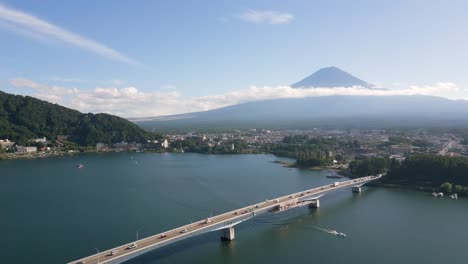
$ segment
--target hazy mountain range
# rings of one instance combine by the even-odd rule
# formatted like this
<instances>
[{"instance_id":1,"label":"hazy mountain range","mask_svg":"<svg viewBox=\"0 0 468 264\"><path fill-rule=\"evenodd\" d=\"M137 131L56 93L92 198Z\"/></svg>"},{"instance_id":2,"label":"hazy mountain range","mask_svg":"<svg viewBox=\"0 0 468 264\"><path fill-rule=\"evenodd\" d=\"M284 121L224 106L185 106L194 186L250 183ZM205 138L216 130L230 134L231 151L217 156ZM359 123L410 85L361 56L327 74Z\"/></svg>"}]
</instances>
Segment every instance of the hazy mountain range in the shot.
<instances>
[{"instance_id":1,"label":"hazy mountain range","mask_svg":"<svg viewBox=\"0 0 468 264\"><path fill-rule=\"evenodd\" d=\"M419 95L407 96L338 96L329 96L311 97L296 99L277 99L244 103L207 111L167 116L130 119L134 122L148 129L166 129L181 128L185 129L198 128L213 128L256 127L281 128L343 127L468 127L468 102L464 100L452 100L440 97ZM335 67L328 67L320 70L300 81L291 85L295 88L328 87L347 87L358 86L370 89L374 89L373 85Z\"/></svg>"}]
</instances>

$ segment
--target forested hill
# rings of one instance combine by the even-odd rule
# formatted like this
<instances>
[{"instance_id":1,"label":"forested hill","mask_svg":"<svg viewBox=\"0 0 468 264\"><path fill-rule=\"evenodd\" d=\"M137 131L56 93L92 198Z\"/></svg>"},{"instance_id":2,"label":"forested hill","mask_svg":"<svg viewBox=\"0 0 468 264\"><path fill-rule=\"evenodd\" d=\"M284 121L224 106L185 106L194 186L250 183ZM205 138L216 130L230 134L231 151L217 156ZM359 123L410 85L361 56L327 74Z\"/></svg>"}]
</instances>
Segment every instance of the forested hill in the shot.
<instances>
[{"instance_id":1,"label":"forested hill","mask_svg":"<svg viewBox=\"0 0 468 264\"><path fill-rule=\"evenodd\" d=\"M31 97L10 94L0 91L0 139L7 138L24 145L29 139L39 137L46 137L49 139L55 139L59 135L68 136L68 140L84 146L88 146L93 145L99 142L106 143L112 143L124 141L129 142L143 142L151 135L138 126L125 119L115 116L107 114L84 114L74 110L55 104L50 103Z\"/></svg>"}]
</instances>

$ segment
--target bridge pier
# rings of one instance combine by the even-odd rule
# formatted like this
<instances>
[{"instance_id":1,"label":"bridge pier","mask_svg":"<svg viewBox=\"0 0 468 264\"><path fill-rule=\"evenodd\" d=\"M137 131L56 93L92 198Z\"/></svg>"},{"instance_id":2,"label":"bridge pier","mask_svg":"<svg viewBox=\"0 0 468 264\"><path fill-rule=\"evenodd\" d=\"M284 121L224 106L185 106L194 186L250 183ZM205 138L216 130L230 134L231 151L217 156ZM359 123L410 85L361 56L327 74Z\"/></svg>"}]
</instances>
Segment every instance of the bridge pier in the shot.
<instances>
[{"instance_id":1,"label":"bridge pier","mask_svg":"<svg viewBox=\"0 0 468 264\"><path fill-rule=\"evenodd\" d=\"M231 227L221 230L222 234L221 239L224 240L231 241L235 239L235 232L234 227Z\"/></svg>"},{"instance_id":2,"label":"bridge pier","mask_svg":"<svg viewBox=\"0 0 468 264\"><path fill-rule=\"evenodd\" d=\"M309 204L309 208L318 208L320 207L320 203L319 199L316 199L315 202L313 202Z\"/></svg>"},{"instance_id":3,"label":"bridge pier","mask_svg":"<svg viewBox=\"0 0 468 264\"><path fill-rule=\"evenodd\" d=\"M361 186L353 186L352 188L352 192L355 193L361 193L362 189Z\"/></svg>"}]
</instances>

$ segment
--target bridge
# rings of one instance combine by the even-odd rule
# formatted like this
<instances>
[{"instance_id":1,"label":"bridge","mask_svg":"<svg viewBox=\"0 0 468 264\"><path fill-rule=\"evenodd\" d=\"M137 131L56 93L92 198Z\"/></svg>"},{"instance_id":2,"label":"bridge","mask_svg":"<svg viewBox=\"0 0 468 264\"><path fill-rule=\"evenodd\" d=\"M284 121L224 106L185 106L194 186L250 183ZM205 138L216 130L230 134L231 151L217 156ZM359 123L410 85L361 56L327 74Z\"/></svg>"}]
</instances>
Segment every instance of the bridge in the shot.
<instances>
[{"instance_id":1,"label":"bridge","mask_svg":"<svg viewBox=\"0 0 468 264\"><path fill-rule=\"evenodd\" d=\"M352 187L352 192L361 192L361 186L367 183L382 178L380 174L376 176L370 176L344 181L338 182L291 194L244 207L222 214L214 216L183 226L135 241L74 261L68 264L96 264L100 263L111 264L121 263L153 250L187 238L209 232L216 231L221 231L223 239L229 240L233 240L235 236L234 226L251 218L258 215L269 212L275 213L307 205L313 208L318 208L320 204L319 198L325 194L333 191L347 187Z\"/></svg>"}]
</instances>

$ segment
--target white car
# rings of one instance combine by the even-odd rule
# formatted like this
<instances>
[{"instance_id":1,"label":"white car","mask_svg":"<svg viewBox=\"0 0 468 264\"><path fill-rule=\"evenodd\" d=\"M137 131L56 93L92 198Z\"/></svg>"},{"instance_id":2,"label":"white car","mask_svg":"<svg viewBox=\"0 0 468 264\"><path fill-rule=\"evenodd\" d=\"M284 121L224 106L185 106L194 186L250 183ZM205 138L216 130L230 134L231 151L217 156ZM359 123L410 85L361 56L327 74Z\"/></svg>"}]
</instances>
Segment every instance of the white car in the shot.
<instances>
[{"instance_id":1,"label":"white car","mask_svg":"<svg viewBox=\"0 0 468 264\"><path fill-rule=\"evenodd\" d=\"M111 256L116 255L118 252L118 250L112 250L110 253Z\"/></svg>"},{"instance_id":2,"label":"white car","mask_svg":"<svg viewBox=\"0 0 468 264\"><path fill-rule=\"evenodd\" d=\"M137 244L134 242L128 246L127 249L132 249L137 247Z\"/></svg>"}]
</instances>

